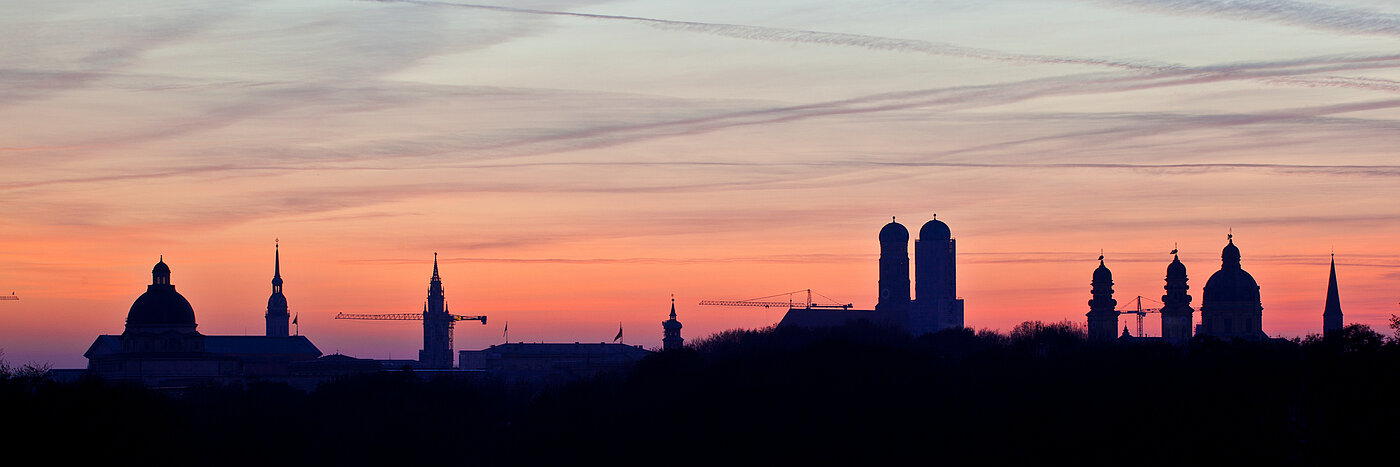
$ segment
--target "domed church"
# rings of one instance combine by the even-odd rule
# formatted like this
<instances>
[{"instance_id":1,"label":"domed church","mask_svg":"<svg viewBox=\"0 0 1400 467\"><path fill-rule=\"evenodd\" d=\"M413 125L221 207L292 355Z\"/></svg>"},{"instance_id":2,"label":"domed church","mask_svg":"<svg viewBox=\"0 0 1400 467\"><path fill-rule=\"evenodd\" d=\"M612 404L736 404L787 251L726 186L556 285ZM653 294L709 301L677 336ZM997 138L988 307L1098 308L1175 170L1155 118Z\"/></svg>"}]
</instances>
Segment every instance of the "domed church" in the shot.
<instances>
[{"instance_id":1,"label":"domed church","mask_svg":"<svg viewBox=\"0 0 1400 467\"><path fill-rule=\"evenodd\" d=\"M1209 278L1203 290L1203 300L1200 308L1202 321L1198 334L1212 336L1226 340L1237 338L1252 340L1266 339L1267 335L1262 330L1262 306L1260 296L1260 287L1252 276L1241 267L1241 252L1233 242L1232 233L1222 252L1222 268Z\"/></svg>"},{"instance_id":2,"label":"domed church","mask_svg":"<svg viewBox=\"0 0 1400 467\"><path fill-rule=\"evenodd\" d=\"M177 291L171 281L171 268L161 259L152 270L152 282L128 310L124 332L119 335L100 335L84 354L89 361L88 372L110 380L135 381L157 387L178 387L207 382L223 382L252 377L279 377L289 375L291 363L316 359L322 353L304 336L286 336L286 299L281 295L280 256L278 251L275 261L272 297L269 301L267 336L221 336L205 335L198 332L194 310L189 301ZM274 317L282 319L280 328L271 324Z\"/></svg>"}]
</instances>

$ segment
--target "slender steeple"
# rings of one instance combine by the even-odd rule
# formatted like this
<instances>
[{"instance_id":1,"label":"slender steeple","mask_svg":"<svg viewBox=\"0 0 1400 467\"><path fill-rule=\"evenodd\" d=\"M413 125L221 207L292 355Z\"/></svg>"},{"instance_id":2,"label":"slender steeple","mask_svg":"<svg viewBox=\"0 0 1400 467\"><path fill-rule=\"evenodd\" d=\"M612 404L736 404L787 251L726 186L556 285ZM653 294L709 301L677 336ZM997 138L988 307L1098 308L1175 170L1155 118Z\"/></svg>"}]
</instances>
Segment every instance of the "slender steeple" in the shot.
<instances>
[{"instance_id":1,"label":"slender steeple","mask_svg":"<svg viewBox=\"0 0 1400 467\"><path fill-rule=\"evenodd\" d=\"M1324 334L1339 331L1343 328L1343 314L1341 309L1338 288L1335 263L1335 255L1333 255L1331 262L1329 282L1327 296L1324 313Z\"/></svg>"},{"instance_id":2,"label":"slender steeple","mask_svg":"<svg viewBox=\"0 0 1400 467\"><path fill-rule=\"evenodd\" d=\"M273 293L281 293L281 289L283 282L283 280L280 275L280 242L275 243L274 276L272 280L273 289Z\"/></svg>"},{"instance_id":3,"label":"slender steeple","mask_svg":"<svg viewBox=\"0 0 1400 467\"><path fill-rule=\"evenodd\" d=\"M671 302L671 309L669 319L662 322L663 326L663 351L679 350L683 347L683 338L679 335L682 325L677 319L675 308L675 300L673 295Z\"/></svg>"},{"instance_id":4,"label":"slender steeple","mask_svg":"<svg viewBox=\"0 0 1400 467\"><path fill-rule=\"evenodd\" d=\"M1087 302L1091 310L1087 313L1089 339L1096 341L1113 341L1117 336L1117 321L1116 300L1112 297L1113 291L1112 287L1113 283L1111 271L1107 268L1104 262L1104 255L1099 256L1100 264L1093 273L1092 287L1091 292L1093 298Z\"/></svg>"},{"instance_id":5,"label":"slender steeple","mask_svg":"<svg viewBox=\"0 0 1400 467\"><path fill-rule=\"evenodd\" d=\"M272 286L272 292L268 302L267 311L265 315L266 325L266 336L271 337L287 337L289 333L289 309L286 298L283 294L283 280L280 274L280 242L276 242L275 246L274 261L274 276L271 282Z\"/></svg>"}]
</instances>

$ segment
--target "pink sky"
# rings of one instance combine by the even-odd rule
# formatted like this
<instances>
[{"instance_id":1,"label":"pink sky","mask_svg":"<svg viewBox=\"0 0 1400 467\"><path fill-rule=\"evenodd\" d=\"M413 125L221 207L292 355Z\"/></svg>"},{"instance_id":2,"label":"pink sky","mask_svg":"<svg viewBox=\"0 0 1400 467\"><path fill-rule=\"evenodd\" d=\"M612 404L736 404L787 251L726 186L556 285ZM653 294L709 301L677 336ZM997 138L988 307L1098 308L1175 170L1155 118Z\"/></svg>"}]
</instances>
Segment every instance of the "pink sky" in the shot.
<instances>
[{"instance_id":1,"label":"pink sky","mask_svg":"<svg viewBox=\"0 0 1400 467\"><path fill-rule=\"evenodd\" d=\"M22 299L0 302L0 347L10 363L43 362L74 368L96 335L120 333L127 308L150 281L149 269L163 253L204 334L259 333L270 284L273 238L281 238L286 295L304 333L326 353L406 359L422 347L417 323L333 321L335 312L409 312L421 309L435 251L453 313L490 316L489 325L459 325L456 348L474 349L497 343L508 320L512 341L610 341L620 320L627 342L656 347L673 292L686 338L776 323L780 311L695 306L702 299L748 298L807 288L866 309L874 305L878 230L893 215L913 231L936 212L959 241L959 285L970 327L1006 330L1023 320L1084 320L1091 271L1102 248L1115 275L1120 304L1137 295L1160 299L1169 250L1179 244L1196 302L1231 229L1262 291L1266 333L1294 337L1320 330L1329 252L1336 251L1345 320L1382 328L1400 300L1400 169L1393 149L1400 145L1400 9L1387 2L1068 0L893 2L512 1L510 9L446 3L320 0L188 6L185 2L6 2L0 14L0 149L0 288Z\"/></svg>"}]
</instances>

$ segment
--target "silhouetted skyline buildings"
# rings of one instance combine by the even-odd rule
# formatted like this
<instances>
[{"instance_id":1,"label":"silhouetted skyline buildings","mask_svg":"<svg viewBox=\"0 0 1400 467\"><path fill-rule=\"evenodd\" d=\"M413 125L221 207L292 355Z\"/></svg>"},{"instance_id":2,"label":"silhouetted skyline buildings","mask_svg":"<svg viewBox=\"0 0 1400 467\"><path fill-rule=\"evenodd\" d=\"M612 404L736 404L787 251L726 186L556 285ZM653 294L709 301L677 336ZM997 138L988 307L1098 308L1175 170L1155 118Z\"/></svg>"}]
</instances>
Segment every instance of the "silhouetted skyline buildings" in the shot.
<instances>
[{"instance_id":1,"label":"silhouetted skyline buildings","mask_svg":"<svg viewBox=\"0 0 1400 467\"><path fill-rule=\"evenodd\" d=\"M1221 255L1221 268L1209 278L1204 289L1201 311L1201 324L1195 328L1194 335L1209 336L1225 340L1240 339L1255 341L1269 338L1262 328L1262 302L1260 296L1260 287L1251 274L1243 269L1240 249L1233 243L1233 233L1229 233ZM1161 339L1179 343L1192 339L1193 310L1190 305L1192 298L1188 293L1189 287L1186 267L1180 260L1177 249L1172 249L1173 261L1167 266L1165 292L1162 298L1163 307L1158 311L1161 315ZM1097 341L1111 341L1117 338L1130 338L1140 339L1146 336L1132 336L1125 326L1121 335L1117 335L1117 317L1130 311L1116 310L1117 302L1113 297L1113 277L1105 262L1105 256L1099 255L1100 264L1093 273L1091 284L1092 299L1088 302L1090 310L1086 315L1089 339ZM1323 333L1339 331L1344 327L1337 284L1335 258L1334 254L1330 262L1330 275L1324 314Z\"/></svg>"},{"instance_id":2,"label":"silhouetted skyline buildings","mask_svg":"<svg viewBox=\"0 0 1400 467\"><path fill-rule=\"evenodd\" d=\"M152 269L152 283L129 309L124 332L117 336L101 336L84 355L89 359L89 371L102 376L160 384L198 379L288 375L292 363L314 359L321 354L304 336L289 336L289 308L280 271L280 245L275 245L272 291L267 304L265 336L205 336L198 332L193 307L171 284L171 268L161 259ZM956 297L956 244L947 225L935 218L922 225L916 245L915 283L918 297L911 297L908 231L894 219L880 230L879 287L881 297L874 310L850 310L848 306L791 308L778 326L830 327L861 319L898 327L915 336L964 326L963 301ZM1242 266L1241 253L1230 234L1221 254L1221 267L1206 281L1201 308L1201 323L1193 329L1194 313L1187 270L1176 251L1167 267L1161 310L1161 339L1181 343L1197 335L1224 339L1265 340L1259 284ZM366 319L423 319L424 339L415 367L430 369L451 369L455 366L451 333L455 320L479 320L485 325L485 317L454 316L449 312L436 252L422 314L378 315ZM1114 299L1114 277L1102 253L1092 278L1087 317L1087 338L1103 342L1133 337L1126 328L1118 334L1118 301ZM1335 257L1330 262L1328 290L1324 312L1324 330L1329 333L1343 329ZM685 348L673 296L668 319L662 322L662 351ZM595 351L578 347L551 347L549 352L530 350L530 344L521 343L516 352L539 364L546 354L568 359L575 348L581 356Z\"/></svg>"},{"instance_id":3,"label":"silhouetted skyline buildings","mask_svg":"<svg viewBox=\"0 0 1400 467\"><path fill-rule=\"evenodd\" d=\"M295 364L314 360L322 354L306 337L286 336L284 317L278 335L273 311L279 308L285 317L286 304L281 292L280 253L275 253L273 296L269 301L268 336L226 336L204 335L198 332L194 309L171 282L171 268L161 259L152 269L152 282L144 293L135 300L128 312L124 333L117 335L100 335L83 355L89 360L87 372L110 380L139 382L153 387L183 387L210 381L226 382L248 378L289 377Z\"/></svg>"},{"instance_id":4,"label":"silhouetted skyline buildings","mask_svg":"<svg viewBox=\"0 0 1400 467\"><path fill-rule=\"evenodd\" d=\"M964 302L956 296L956 243L947 224L937 219L936 215L919 229L920 236L915 243L915 271L917 296L911 299L908 248L910 238L908 230L894 218L880 230L878 237L880 245L879 272L879 300L875 308L876 312L903 317L898 320L909 333L917 335L947 329L964 327Z\"/></svg>"}]
</instances>

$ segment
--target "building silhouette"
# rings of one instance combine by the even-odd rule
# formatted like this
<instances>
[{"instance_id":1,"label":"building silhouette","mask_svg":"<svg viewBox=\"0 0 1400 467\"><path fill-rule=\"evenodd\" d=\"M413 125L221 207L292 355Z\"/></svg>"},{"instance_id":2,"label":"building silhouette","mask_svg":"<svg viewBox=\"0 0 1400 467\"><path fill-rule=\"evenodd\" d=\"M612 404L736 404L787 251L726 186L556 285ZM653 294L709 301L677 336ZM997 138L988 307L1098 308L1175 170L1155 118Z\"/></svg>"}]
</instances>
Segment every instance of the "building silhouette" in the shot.
<instances>
[{"instance_id":1,"label":"building silhouette","mask_svg":"<svg viewBox=\"0 0 1400 467\"><path fill-rule=\"evenodd\" d=\"M423 348L419 354L419 360L425 368L437 368L441 369L453 367L452 341L452 331L453 319L447 308L444 291L438 268L437 254L434 253L433 271L430 281L423 314L424 328L424 339Z\"/></svg>"},{"instance_id":2,"label":"building silhouette","mask_svg":"<svg viewBox=\"0 0 1400 467\"><path fill-rule=\"evenodd\" d=\"M1099 255L1100 265L1095 269L1091 283L1092 299L1088 301L1089 311L1086 315L1088 319L1088 336L1092 341L1109 342L1119 337L1117 333L1117 320L1119 313L1116 309L1117 302L1113 297L1113 287L1112 273L1106 266L1104 262L1104 255ZM1123 333L1127 334L1126 326Z\"/></svg>"},{"instance_id":3,"label":"building silhouette","mask_svg":"<svg viewBox=\"0 0 1400 467\"><path fill-rule=\"evenodd\" d=\"M916 296L909 322L910 331L917 334L964 326L964 315L963 300L956 297L956 244L946 223L939 221L936 216L922 226L915 244L915 262Z\"/></svg>"},{"instance_id":4,"label":"building silhouette","mask_svg":"<svg viewBox=\"0 0 1400 467\"><path fill-rule=\"evenodd\" d=\"M684 347L684 340L680 335L682 325L677 319L675 308L675 302L674 297L672 299L669 319L662 322L663 328L663 351L679 350Z\"/></svg>"},{"instance_id":5,"label":"building silhouette","mask_svg":"<svg viewBox=\"0 0 1400 467\"><path fill-rule=\"evenodd\" d=\"M303 336L227 336L205 335L198 332L193 307L175 288L171 281L171 269L162 259L152 269L152 282L144 293L135 300L128 312L124 332L119 335L100 335L83 355L89 360L87 373L112 380L139 382L153 387L174 388L214 382L228 382L250 378L269 378L290 377L293 364L315 360L322 353ZM280 296L280 285L274 280L274 297Z\"/></svg>"},{"instance_id":6,"label":"building silhouette","mask_svg":"<svg viewBox=\"0 0 1400 467\"><path fill-rule=\"evenodd\" d=\"M1240 250L1233 242L1232 234L1227 237L1229 241L1222 251L1222 268L1211 276L1203 289L1203 298L1201 308L1202 323L1198 333L1226 340L1238 338L1250 340L1261 340L1268 337L1262 330L1262 305L1260 299L1260 288L1252 276L1242 268Z\"/></svg>"},{"instance_id":7,"label":"building silhouette","mask_svg":"<svg viewBox=\"0 0 1400 467\"><path fill-rule=\"evenodd\" d=\"M287 301L282 291L283 281L280 275L280 245L275 245L274 275L272 281L272 292L268 300L267 311L265 315L266 325L266 337L286 337L290 334L289 325L290 315Z\"/></svg>"},{"instance_id":8,"label":"building silhouette","mask_svg":"<svg viewBox=\"0 0 1400 467\"><path fill-rule=\"evenodd\" d=\"M1341 331L1343 327L1343 316L1340 303L1335 263L1335 254L1331 259L1328 291L1323 316L1323 329L1325 334Z\"/></svg>"},{"instance_id":9,"label":"building silhouette","mask_svg":"<svg viewBox=\"0 0 1400 467\"><path fill-rule=\"evenodd\" d=\"M820 327L839 326L852 320L865 320L884 325L896 326L916 335L964 327L964 301L956 296L956 244L947 225L935 218L922 226L916 245L917 298L911 298L911 287L908 247L910 238L908 230L894 219L880 230L878 237L880 248L878 288L878 300L874 310L852 310L844 306L837 310L826 307L791 308L777 326Z\"/></svg>"},{"instance_id":10,"label":"building silhouette","mask_svg":"<svg viewBox=\"0 0 1400 467\"><path fill-rule=\"evenodd\" d=\"M882 313L895 314L907 313L911 301L908 244L910 238L908 230L892 218L891 222L885 225L880 231L878 236L880 247L878 289L878 300L875 310Z\"/></svg>"},{"instance_id":11,"label":"building silhouette","mask_svg":"<svg viewBox=\"0 0 1400 467\"><path fill-rule=\"evenodd\" d=\"M1191 340L1194 317L1194 310L1190 305L1192 298L1188 293L1189 287L1186 267L1180 260L1176 250L1172 250L1173 260L1167 267L1165 288L1166 294L1162 296L1163 306L1160 311L1162 328L1161 335L1164 339L1174 342L1183 342Z\"/></svg>"}]
</instances>

